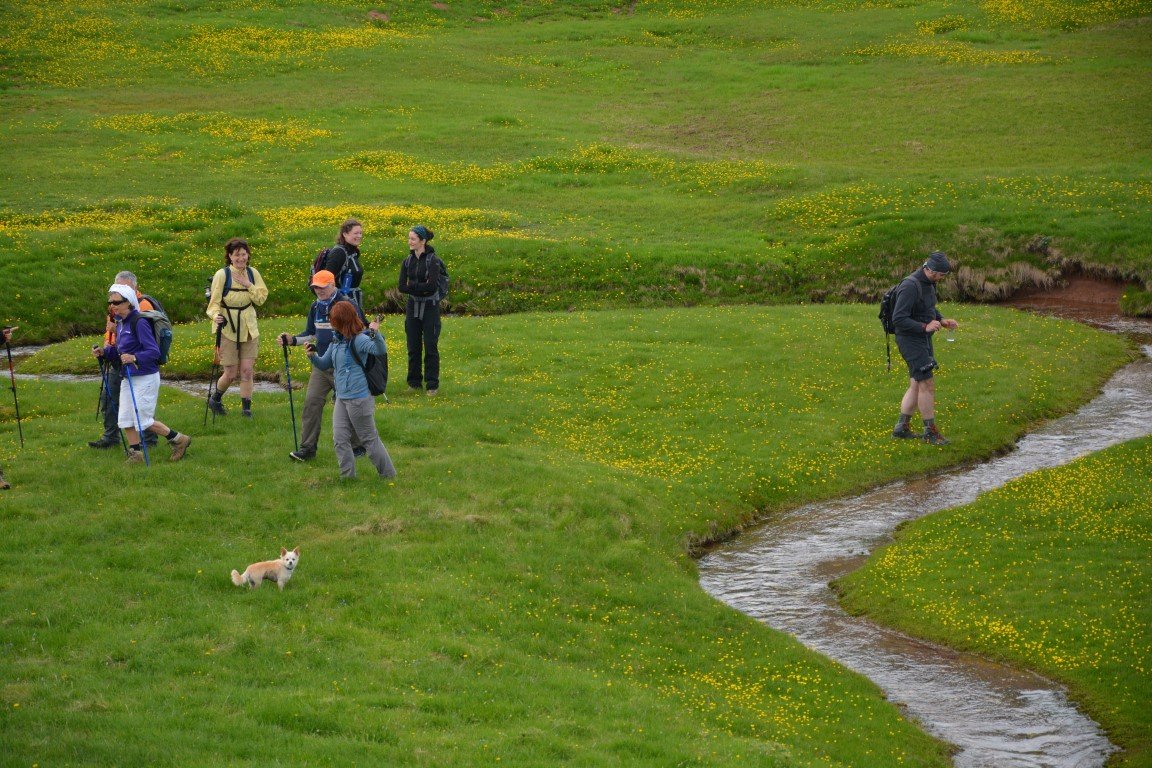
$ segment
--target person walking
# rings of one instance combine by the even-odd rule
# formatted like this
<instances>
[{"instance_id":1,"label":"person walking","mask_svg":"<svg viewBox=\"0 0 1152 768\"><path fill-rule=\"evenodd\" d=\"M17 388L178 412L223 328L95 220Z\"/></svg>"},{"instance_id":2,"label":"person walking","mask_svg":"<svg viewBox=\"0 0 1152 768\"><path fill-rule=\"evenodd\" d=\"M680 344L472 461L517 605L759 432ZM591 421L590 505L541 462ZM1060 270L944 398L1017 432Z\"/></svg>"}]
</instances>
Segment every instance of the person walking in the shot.
<instances>
[{"instance_id":1,"label":"person walking","mask_svg":"<svg viewBox=\"0 0 1152 768\"><path fill-rule=\"evenodd\" d=\"M120 444L118 422L119 398L124 374L118 357L114 355L103 360L103 372L100 405L103 415L103 433L101 437L88 443L89 447L96 449L110 449ZM129 286L135 291L139 311L150 311L156 309L151 300L139 290L137 277L130 271L121 271L115 275L114 284ZM104 340L104 347L116 347L116 316L109 305L106 321ZM145 440L149 449L157 444L156 434L147 433Z\"/></svg>"},{"instance_id":2,"label":"person walking","mask_svg":"<svg viewBox=\"0 0 1152 768\"><path fill-rule=\"evenodd\" d=\"M441 325L439 284L443 265L430 243L435 233L420 224L411 229L408 235L409 255L404 259L400 271L398 287L400 292L408 295L405 310L405 329L408 361L407 382L410 389L416 391L425 385L428 396L436 396L439 388L440 356L438 347Z\"/></svg>"},{"instance_id":3,"label":"person walking","mask_svg":"<svg viewBox=\"0 0 1152 768\"><path fill-rule=\"evenodd\" d=\"M256 307L265 303L269 292L259 272L249 265L251 249L243 238L232 238L225 245L225 266L216 272L211 282L209 302L206 313L223 333L220 353L223 370L207 406L218 415L227 415L221 398L239 374L242 415L252 417L251 402L254 366L258 353L258 331Z\"/></svg>"},{"instance_id":4,"label":"person walking","mask_svg":"<svg viewBox=\"0 0 1152 768\"><path fill-rule=\"evenodd\" d=\"M897 346L908 367L910 378L909 386L901 401L899 419L892 433L894 438L920 438L933 445L942 446L950 443L941 433L935 421L935 390L934 371L938 366L934 356L933 334L942 328L956 329L958 324L956 320L943 317L937 308L936 284L950 273L953 267L944 253L935 250L929 256L922 267L904 279L897 288L893 304L892 318ZM920 414L924 428L924 433L913 432L909 423L917 410Z\"/></svg>"},{"instance_id":5,"label":"person walking","mask_svg":"<svg viewBox=\"0 0 1152 768\"><path fill-rule=\"evenodd\" d=\"M362 291L360 287L364 276L364 269L360 262L360 247L363 237L363 227L358 220L349 218L340 227L334 246L329 249L322 270L330 272L335 278L337 289L355 303L357 307L362 307Z\"/></svg>"},{"instance_id":6,"label":"person walking","mask_svg":"<svg viewBox=\"0 0 1152 768\"><path fill-rule=\"evenodd\" d=\"M338 302L350 302L349 298L336 288L334 274L326 270L320 270L312 278L310 286L316 297L309 310L304 331L296 337L283 332L279 338L281 346L296 346L307 343L313 344L317 355L323 358L333 340L333 329L330 319L331 308ZM308 383L303 406L301 442L299 448L289 454L292 459L303 462L309 461L315 457L320 434L323 409L329 393L336 388L334 369L323 369L313 366ZM355 455L362 455L364 450L358 437L353 437L353 447ZM362 323L365 319L357 306L356 311Z\"/></svg>"},{"instance_id":7,"label":"person walking","mask_svg":"<svg viewBox=\"0 0 1152 768\"><path fill-rule=\"evenodd\" d=\"M134 289L127 285L113 284L108 290L108 303L116 318L116 345L93 348L93 354L106 360L117 358L125 371L128 387L121 386L118 408L118 426L124 430L129 446L127 463L144 463L146 459L142 449L140 431L149 432L166 438L171 448L170 461L178 461L183 458L191 441L191 436L173 430L155 418L160 382L158 359L160 352L150 323L139 315L139 303Z\"/></svg>"},{"instance_id":8,"label":"person walking","mask_svg":"<svg viewBox=\"0 0 1152 768\"><path fill-rule=\"evenodd\" d=\"M356 436L362 443L381 478L396 477L396 471L386 448L379 437L374 415L376 402L369 390L364 368L358 360L365 361L369 354L385 355L386 351L385 341L378 331L378 323L374 321L366 329L352 302L343 301L334 303L328 314L335 336L323 355L316 355L316 346L310 343L305 345L313 366L325 370L332 369L334 373L336 400L332 418L333 440L342 478L355 478L356 470L353 443Z\"/></svg>"}]
</instances>

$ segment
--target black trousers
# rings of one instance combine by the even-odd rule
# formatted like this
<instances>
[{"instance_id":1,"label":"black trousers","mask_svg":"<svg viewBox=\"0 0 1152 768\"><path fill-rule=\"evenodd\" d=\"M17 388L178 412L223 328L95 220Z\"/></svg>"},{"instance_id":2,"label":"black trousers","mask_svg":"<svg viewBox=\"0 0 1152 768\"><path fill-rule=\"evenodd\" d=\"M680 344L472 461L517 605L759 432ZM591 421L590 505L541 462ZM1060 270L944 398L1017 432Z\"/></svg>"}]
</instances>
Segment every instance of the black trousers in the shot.
<instances>
[{"instance_id":1,"label":"black trousers","mask_svg":"<svg viewBox=\"0 0 1152 768\"><path fill-rule=\"evenodd\" d=\"M405 327L408 357L407 382L409 386L418 388L423 384L430 390L439 389L440 356L438 349L438 340L441 329L440 307L438 302L423 302L423 317L415 318L416 302L409 300L406 307Z\"/></svg>"}]
</instances>

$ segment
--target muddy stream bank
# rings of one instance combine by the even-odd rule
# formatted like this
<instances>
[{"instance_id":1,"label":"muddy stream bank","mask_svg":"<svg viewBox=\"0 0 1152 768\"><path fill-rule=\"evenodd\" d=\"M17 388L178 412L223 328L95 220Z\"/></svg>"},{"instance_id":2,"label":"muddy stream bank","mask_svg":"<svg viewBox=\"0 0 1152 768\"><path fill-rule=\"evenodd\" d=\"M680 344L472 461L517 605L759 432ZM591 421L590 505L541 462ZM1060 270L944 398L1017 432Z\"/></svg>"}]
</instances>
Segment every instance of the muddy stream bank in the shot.
<instances>
[{"instance_id":1,"label":"muddy stream bank","mask_svg":"<svg viewBox=\"0 0 1152 768\"><path fill-rule=\"evenodd\" d=\"M957 748L953 763L960 768L1086 768L1102 766L1115 749L1096 723L1079 712L1060 686L1037 675L922 642L843 612L828 584L858 567L869 552L887 541L900 523L971 502L980 494L1026 474L1066 463L1095 451L1152 433L1152 323L1111 316L1092 303L1063 314L1115 331L1137 335L1146 356L1118 372L1095 399L1076 412L1049 423L1023 438L1011 454L920 480L894 483L857 496L801 507L739 537L700 559L701 586L715 597L774 628L789 633L809 647L870 678L927 731Z\"/></svg>"}]
</instances>

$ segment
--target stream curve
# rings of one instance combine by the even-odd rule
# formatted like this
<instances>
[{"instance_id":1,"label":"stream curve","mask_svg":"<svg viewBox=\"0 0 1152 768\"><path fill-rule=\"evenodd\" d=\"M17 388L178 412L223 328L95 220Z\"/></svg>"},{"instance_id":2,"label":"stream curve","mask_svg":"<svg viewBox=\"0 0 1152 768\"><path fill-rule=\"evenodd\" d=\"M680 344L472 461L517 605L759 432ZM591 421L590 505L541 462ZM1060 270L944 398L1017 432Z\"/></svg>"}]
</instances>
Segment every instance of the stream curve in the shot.
<instances>
[{"instance_id":1,"label":"stream curve","mask_svg":"<svg viewBox=\"0 0 1152 768\"><path fill-rule=\"evenodd\" d=\"M1020 440L1014 452L981 464L948 471L929 478L893 483L854 497L813 504L793 510L709 553L699 561L700 583L714 597L772 627L791 634L807 646L870 678L928 732L957 747L953 763L960 768L1097 768L1116 750L1096 723L1078 711L1058 684L1039 676L924 642L843 612L828 583L854 570L877 545L887 542L899 523L974 501L978 495L1028 473L1065 464L1086 454L1152 433L1152 358L1145 357L1119 371L1095 399L1074 413L1048 423ZM1136 330L1148 335L1152 327L1142 323ZM1142 348L1152 357L1152 345Z\"/></svg>"}]
</instances>

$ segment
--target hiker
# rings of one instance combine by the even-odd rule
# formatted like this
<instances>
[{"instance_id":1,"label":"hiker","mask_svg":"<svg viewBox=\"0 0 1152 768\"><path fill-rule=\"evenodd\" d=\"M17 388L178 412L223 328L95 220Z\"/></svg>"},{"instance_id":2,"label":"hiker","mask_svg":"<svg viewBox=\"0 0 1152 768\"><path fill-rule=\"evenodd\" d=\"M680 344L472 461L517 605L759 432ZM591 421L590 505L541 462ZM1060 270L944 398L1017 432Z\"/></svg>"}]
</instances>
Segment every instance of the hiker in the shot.
<instances>
[{"instance_id":1,"label":"hiker","mask_svg":"<svg viewBox=\"0 0 1152 768\"><path fill-rule=\"evenodd\" d=\"M158 362L160 351L150 322L139 317L139 301L132 286L117 284L110 286L108 293L108 304L116 318L115 345L93 348L93 354L106 360L119 359L128 386L121 386L119 402L118 426L124 430L129 446L127 463L145 463L139 430L165 437L171 448L170 461L179 461L185 454L192 438L188 435L176 432L154 418L159 391L160 379Z\"/></svg>"},{"instance_id":2,"label":"hiker","mask_svg":"<svg viewBox=\"0 0 1152 768\"><path fill-rule=\"evenodd\" d=\"M932 372L938 367L934 357L933 334L942 328L957 329L957 320L944 318L937 309L936 284L951 271L952 267L945 253L935 251L930 254L922 267L903 280L896 291L892 313L897 346L909 369L910 384L901 402L899 419L892 433L894 438L920 438L933 445L946 445L950 442L941 433L935 422L935 384ZM924 426L924 433L913 432L910 427L911 418L918 409Z\"/></svg>"},{"instance_id":3,"label":"hiker","mask_svg":"<svg viewBox=\"0 0 1152 768\"><path fill-rule=\"evenodd\" d=\"M118 357L114 355L103 360L103 372L100 404L103 414L103 434L99 439L88 442L89 447L97 449L109 449L120 444L118 423L120 391L123 379L123 371ZM138 288L137 277L131 271L121 271L115 275L114 284L127 286L134 289L140 311L150 311L156 308L149 299ZM104 346L113 348L116 344L116 316L109 305L105 325ZM155 434L149 433L144 436L148 448L155 447L158 439Z\"/></svg>"},{"instance_id":4,"label":"hiker","mask_svg":"<svg viewBox=\"0 0 1152 768\"><path fill-rule=\"evenodd\" d=\"M364 274L363 268L359 261L360 255L359 247L363 238L363 229L361 223L355 219L349 218L340 227L334 246L329 249L321 270L330 272L335 277L337 289L355 303L358 307L362 307L362 292L360 288Z\"/></svg>"},{"instance_id":5,"label":"hiker","mask_svg":"<svg viewBox=\"0 0 1152 768\"><path fill-rule=\"evenodd\" d=\"M210 289L210 297L206 313L217 325L218 338L223 337L220 347L220 359L223 370L208 405L216 415L227 415L221 398L239 373L242 416L252 417L251 404L254 365L258 354L258 332L256 306L262 305L268 297L268 290L259 272L249 265L250 249L246 240L236 237L225 243L225 266L214 274Z\"/></svg>"},{"instance_id":6,"label":"hiker","mask_svg":"<svg viewBox=\"0 0 1152 768\"><path fill-rule=\"evenodd\" d=\"M334 273L322 269L313 276L310 284L316 298L309 310L304 331L299 336L292 336L287 333L280 334L279 340L282 346L296 346L307 343L313 343L317 354L322 357L327 351L333 339L333 331L329 316L332 308L337 302L349 302L348 297L336 289ZM333 369L323 369L313 366L309 379L303 407L301 444L299 448L289 454L292 459L303 462L309 461L315 457L320 434L323 409L329 393L336 387ZM353 436L354 454L363 456L364 450L358 437ZM363 316L358 307L357 312L363 323Z\"/></svg>"},{"instance_id":7,"label":"hiker","mask_svg":"<svg viewBox=\"0 0 1152 768\"><path fill-rule=\"evenodd\" d=\"M438 394L440 361L438 342L441 328L439 283L443 266L430 242L435 234L421 224L412 228L408 235L409 254L402 263L398 287L400 292L408 295L405 311L405 327L408 361L407 384L412 391L419 391L425 384L428 397Z\"/></svg>"},{"instance_id":8,"label":"hiker","mask_svg":"<svg viewBox=\"0 0 1152 768\"><path fill-rule=\"evenodd\" d=\"M352 344L361 361L365 361L369 354L386 355L386 347L383 337L378 334L378 322L373 322L365 327L353 303L347 300L333 303L329 312L329 320L336 335L322 356L316 355L316 346L308 342L305 346L313 366L325 370L332 369L334 373L336 400L332 418L333 440L342 479L356 477L353 443L356 436L362 441L373 464L382 478L396 477L396 472L389 455L379 436L375 419L375 400L369 389L364 369L349 348Z\"/></svg>"}]
</instances>

